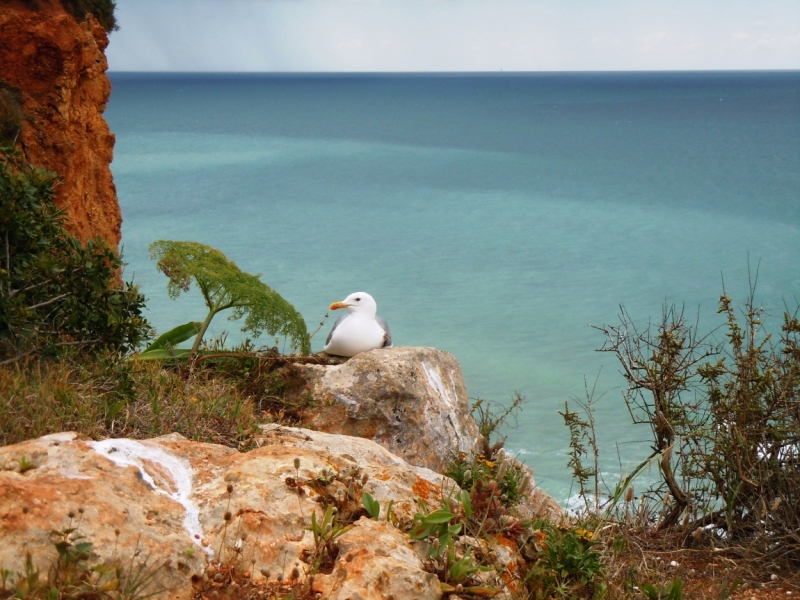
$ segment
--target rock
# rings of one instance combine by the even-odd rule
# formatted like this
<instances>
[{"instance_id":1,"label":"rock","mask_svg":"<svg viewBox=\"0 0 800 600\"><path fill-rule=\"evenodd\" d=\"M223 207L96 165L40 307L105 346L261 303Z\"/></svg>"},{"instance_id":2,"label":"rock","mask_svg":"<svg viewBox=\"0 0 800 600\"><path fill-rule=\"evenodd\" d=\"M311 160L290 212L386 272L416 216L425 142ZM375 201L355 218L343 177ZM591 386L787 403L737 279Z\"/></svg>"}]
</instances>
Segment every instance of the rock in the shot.
<instances>
[{"instance_id":1,"label":"rock","mask_svg":"<svg viewBox=\"0 0 800 600\"><path fill-rule=\"evenodd\" d=\"M184 589L192 574L201 573L205 565L204 553L183 524L188 514L181 504L164 492L175 485L168 473L154 467L150 470L159 482L156 487L144 478L138 469L120 467L97 451L88 442L77 440L75 434L56 434L0 449L0 536L5 541L0 547L0 567L21 573L25 553L30 553L35 565L45 574L56 557L50 531L74 528L93 543L92 562L104 562L120 558L133 561L136 548L141 552L135 563L156 566L171 558L173 564L159 573L159 585L171 589ZM164 451L161 445L142 441L141 447ZM33 467L22 471L14 466L25 462L27 458Z\"/></svg>"},{"instance_id":2,"label":"rock","mask_svg":"<svg viewBox=\"0 0 800 600\"><path fill-rule=\"evenodd\" d=\"M361 353L339 365L323 365L309 364L292 366L291 378L299 382L292 388L296 395L311 394L317 403L303 415L302 422L313 429L373 440L410 463L441 472L445 471L451 458L459 452L471 452L479 437L478 427L470 413L470 407L461 367L451 354L433 348L417 347L398 347Z\"/></svg>"},{"instance_id":3,"label":"rock","mask_svg":"<svg viewBox=\"0 0 800 600\"><path fill-rule=\"evenodd\" d=\"M331 557L330 572L321 569L313 583L332 597L372 598L397 597L439 598L436 578L423 571L415 542L384 519L390 499L397 522L410 523L420 495L435 503L442 496L442 481L451 490L455 483L426 469L411 466L370 441L296 429L274 427L265 432L259 448L244 454L223 446L187 441L174 434L161 439L138 441L116 438L93 443L70 433L52 435L0 449L0 567L21 573L27 552L44 574L57 556L49 532L73 527L92 545L91 564L117 560L155 574L149 591L161 598L179 599L192 597L192 579L205 582L214 571L205 572L211 559L222 559L250 572L254 581L265 581L262 569L273 583L280 576L286 581L297 566L301 582L309 582L309 558L320 552L309 527L312 513L322 522L324 510L318 499L325 494L343 499L351 488L356 500L342 503L357 521L335 544L339 556ZM380 522L358 518L366 513L360 505L362 487L381 504ZM348 448L347 454L336 454L326 448ZM379 585L376 577L383 573L390 579ZM401 595L408 589L416 590L413 596Z\"/></svg>"},{"instance_id":4,"label":"rock","mask_svg":"<svg viewBox=\"0 0 800 600\"><path fill-rule=\"evenodd\" d=\"M442 493L446 494L459 489L454 481L427 468L411 465L373 441L347 436L271 424L262 427L263 435L256 441L261 446L290 446L303 450L313 450L338 456L350 468L366 464L370 466L367 490L378 500L387 499L381 503L382 507L388 506L388 501L393 500L392 511L402 526L409 527L418 508L417 497L430 504L438 501ZM407 495L408 488L414 493L411 497ZM386 518L383 511L380 518Z\"/></svg>"},{"instance_id":5,"label":"rock","mask_svg":"<svg viewBox=\"0 0 800 600\"><path fill-rule=\"evenodd\" d=\"M505 460L515 467L527 474L527 486L519 491L524 495L515 508L515 512L523 519L535 520L544 519L558 522L566 517L566 512L551 496L536 486L533 471L529 466L515 458L504 453Z\"/></svg>"},{"instance_id":6,"label":"rock","mask_svg":"<svg viewBox=\"0 0 800 600\"><path fill-rule=\"evenodd\" d=\"M512 600L520 582L525 576L527 569L516 542L501 534L496 535L488 535L484 540L462 535L455 544L455 554L460 559L469 551L473 559L482 558L483 562L494 566L492 570L475 572L474 577L480 581L481 585L494 588L500 592L493 596L498 600Z\"/></svg>"},{"instance_id":7,"label":"rock","mask_svg":"<svg viewBox=\"0 0 800 600\"><path fill-rule=\"evenodd\" d=\"M104 51L108 43L107 35L95 19L89 16L80 24L57 2L41 3L41 10L33 11L18 2L0 9L0 87L19 97L21 109L25 116L18 143L29 163L57 172L62 182L56 188L56 203L68 213L67 229L83 241L101 235L114 249L118 246L121 234L121 214L110 168L113 155L114 137L102 115L110 96L111 86L106 71L108 67Z\"/></svg>"},{"instance_id":8,"label":"rock","mask_svg":"<svg viewBox=\"0 0 800 600\"><path fill-rule=\"evenodd\" d=\"M314 590L319 591L327 600L372 599L380 600L387 598L425 600L442 598L440 583L436 575L424 571L421 559L409 548L408 535L397 530L387 522L361 518L339 541L339 556L332 573L316 577Z\"/></svg>"}]
</instances>

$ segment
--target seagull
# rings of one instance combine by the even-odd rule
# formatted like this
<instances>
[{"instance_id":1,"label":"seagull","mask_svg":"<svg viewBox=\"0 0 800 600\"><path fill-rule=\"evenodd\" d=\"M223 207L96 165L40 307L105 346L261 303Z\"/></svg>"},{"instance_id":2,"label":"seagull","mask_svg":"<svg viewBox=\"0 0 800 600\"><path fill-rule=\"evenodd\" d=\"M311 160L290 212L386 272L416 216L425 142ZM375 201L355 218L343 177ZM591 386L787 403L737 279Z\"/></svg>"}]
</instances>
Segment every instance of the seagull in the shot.
<instances>
[{"instance_id":1,"label":"seagull","mask_svg":"<svg viewBox=\"0 0 800 600\"><path fill-rule=\"evenodd\" d=\"M364 292L356 292L349 295L345 300L331 304L330 310L345 308L350 312L338 318L329 334L323 351L329 354L347 357L351 357L361 352L381 348L389 348L393 346L388 325L384 319L376 315L377 305L372 296Z\"/></svg>"}]
</instances>

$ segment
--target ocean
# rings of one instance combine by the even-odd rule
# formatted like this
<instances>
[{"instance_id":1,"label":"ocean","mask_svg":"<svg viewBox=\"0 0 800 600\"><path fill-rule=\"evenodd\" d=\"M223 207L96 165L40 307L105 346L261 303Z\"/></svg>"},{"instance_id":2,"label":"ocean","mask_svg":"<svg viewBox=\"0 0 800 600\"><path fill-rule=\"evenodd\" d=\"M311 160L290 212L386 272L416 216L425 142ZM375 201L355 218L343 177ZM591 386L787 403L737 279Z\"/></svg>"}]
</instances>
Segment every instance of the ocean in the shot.
<instances>
[{"instance_id":1,"label":"ocean","mask_svg":"<svg viewBox=\"0 0 800 600\"><path fill-rule=\"evenodd\" d=\"M140 284L148 298L149 318L159 331L206 315L196 289L175 302L166 296L166 281L149 258L147 246L157 239L195 240L218 248L247 272L255 273L297 307L313 332L331 303L359 290L371 293L391 327L395 345L432 346L454 353L462 365L470 396L507 404L517 391L527 399L515 428L506 428L507 448L533 467L538 485L563 503L575 494L566 458L568 435L558 411L596 384L596 414L602 469L609 486L647 455L649 428L632 425L621 395L625 384L612 355L595 352L605 340L591 325L617 324L621 304L639 326L659 317L664 303L680 305L707 332L723 322L715 310L723 288L741 305L757 270L756 300L771 316L766 325L777 329L784 307L796 305L800 288L800 71L784 72L476 74L155 74L111 73L112 96L105 116L117 138L112 168L122 210L125 277ZM236 325L219 316L212 326L215 335L230 331L230 342L243 339ZM313 350L320 350L336 314L313 339Z\"/></svg>"}]
</instances>

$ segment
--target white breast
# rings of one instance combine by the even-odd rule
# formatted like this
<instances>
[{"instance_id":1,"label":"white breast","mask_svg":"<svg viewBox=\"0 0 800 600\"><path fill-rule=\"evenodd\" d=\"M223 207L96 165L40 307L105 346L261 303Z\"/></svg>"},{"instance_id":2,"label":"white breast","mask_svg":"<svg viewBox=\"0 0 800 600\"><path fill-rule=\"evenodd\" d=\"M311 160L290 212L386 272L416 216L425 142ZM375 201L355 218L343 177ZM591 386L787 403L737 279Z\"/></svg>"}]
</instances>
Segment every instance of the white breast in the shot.
<instances>
[{"instance_id":1,"label":"white breast","mask_svg":"<svg viewBox=\"0 0 800 600\"><path fill-rule=\"evenodd\" d=\"M323 349L327 353L342 356L351 357L358 353L382 347L384 342L384 332L372 316L351 314L340 322L333 332L330 341Z\"/></svg>"}]
</instances>

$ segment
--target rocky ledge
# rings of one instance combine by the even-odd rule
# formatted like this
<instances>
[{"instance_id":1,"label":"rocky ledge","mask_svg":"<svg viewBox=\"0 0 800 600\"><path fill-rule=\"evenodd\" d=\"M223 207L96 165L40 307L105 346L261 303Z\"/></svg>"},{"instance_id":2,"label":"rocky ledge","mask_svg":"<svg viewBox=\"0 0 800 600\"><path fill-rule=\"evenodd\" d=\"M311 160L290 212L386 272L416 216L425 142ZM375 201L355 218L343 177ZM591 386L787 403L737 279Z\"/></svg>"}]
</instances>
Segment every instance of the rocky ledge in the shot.
<instances>
[{"instance_id":1,"label":"rocky ledge","mask_svg":"<svg viewBox=\"0 0 800 600\"><path fill-rule=\"evenodd\" d=\"M314 406L305 411L303 421L309 428L373 440L410 463L443 472L452 458L460 452L470 452L476 445L480 436L477 425L470 413L470 404L460 365L453 355L435 348L419 347L398 347L361 353L338 365L296 365L287 379L297 382L289 393L299 399L306 394L314 398Z\"/></svg>"},{"instance_id":2,"label":"rocky ledge","mask_svg":"<svg viewBox=\"0 0 800 600\"><path fill-rule=\"evenodd\" d=\"M416 465L369 438L273 425L265 426L254 450L244 453L223 446L189 441L176 434L149 440L111 439L92 441L71 433L59 433L0 449L0 568L23 574L27 554L44 573L57 557L53 532L71 531L92 542L90 564L122 562L137 572L150 574L149 591L162 598L194 598L199 587L212 584L221 564L232 564L255 585L303 579L309 590L325 598L440 598L443 592L437 576L426 569L430 541L413 539L408 533L423 501L433 511L461 491L454 481L434 470ZM478 428L469 414L464 385L455 358L431 349L401 348L362 354L341 365L311 369L310 387L323 401L317 423L333 429L334 418L324 421L325 413L341 415L340 424L380 440L388 439L418 463L432 463L440 472L449 451L469 452ZM523 566L524 542L499 535L474 541L476 551L492 557L495 570L481 574L484 585L501 587ZM560 516L561 509L526 476L517 517ZM378 503L379 518L370 518L361 501L365 492ZM337 534L328 507L337 507L337 521L350 524ZM418 450L402 448L402 438ZM362 420L376 419L371 428Z\"/></svg>"}]
</instances>

